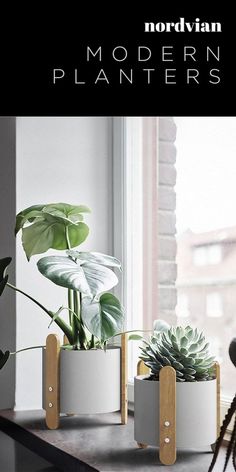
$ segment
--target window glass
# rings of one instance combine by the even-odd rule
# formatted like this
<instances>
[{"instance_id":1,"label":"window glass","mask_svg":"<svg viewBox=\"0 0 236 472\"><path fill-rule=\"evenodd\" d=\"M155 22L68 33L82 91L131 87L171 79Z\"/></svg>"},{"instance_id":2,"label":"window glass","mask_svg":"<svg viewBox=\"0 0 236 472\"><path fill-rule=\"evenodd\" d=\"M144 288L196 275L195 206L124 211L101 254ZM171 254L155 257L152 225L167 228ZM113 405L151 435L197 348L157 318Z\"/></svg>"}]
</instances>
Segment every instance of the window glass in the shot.
<instances>
[{"instance_id":1,"label":"window glass","mask_svg":"<svg viewBox=\"0 0 236 472\"><path fill-rule=\"evenodd\" d=\"M230 341L236 336L236 212L235 208L236 196L236 117L179 117L175 119L177 126L177 157L176 161L177 177L176 191L177 201L176 217L177 221L177 256L178 276L177 280L178 296L178 322L190 324L203 330L210 343L211 351L217 358L221 364L221 385L223 396L231 397L235 394L236 386L236 375L235 368L229 360L228 349ZM184 318L188 305L188 317Z\"/></svg>"},{"instance_id":2,"label":"window glass","mask_svg":"<svg viewBox=\"0 0 236 472\"><path fill-rule=\"evenodd\" d=\"M219 293L215 292L211 293L208 293L206 299L206 314L208 317L217 318L221 317L223 314L223 308L222 297Z\"/></svg>"}]
</instances>

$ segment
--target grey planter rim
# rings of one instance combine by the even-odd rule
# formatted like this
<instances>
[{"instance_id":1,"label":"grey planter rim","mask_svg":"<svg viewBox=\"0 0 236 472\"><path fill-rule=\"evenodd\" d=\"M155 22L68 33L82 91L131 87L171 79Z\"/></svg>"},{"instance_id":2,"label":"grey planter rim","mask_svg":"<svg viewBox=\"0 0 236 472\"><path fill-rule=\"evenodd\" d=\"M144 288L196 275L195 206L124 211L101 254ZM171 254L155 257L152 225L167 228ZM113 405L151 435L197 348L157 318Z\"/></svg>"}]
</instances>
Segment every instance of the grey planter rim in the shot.
<instances>
[{"instance_id":1,"label":"grey planter rim","mask_svg":"<svg viewBox=\"0 0 236 472\"><path fill-rule=\"evenodd\" d=\"M180 385L189 384L202 384L211 382L216 380L216 378L212 379L203 381L196 381L194 382L192 381L176 382L177 385L182 384ZM146 381L154 383L159 383L159 380L150 380L147 378L151 376L148 374L144 375L136 375L135 378Z\"/></svg>"}]
</instances>

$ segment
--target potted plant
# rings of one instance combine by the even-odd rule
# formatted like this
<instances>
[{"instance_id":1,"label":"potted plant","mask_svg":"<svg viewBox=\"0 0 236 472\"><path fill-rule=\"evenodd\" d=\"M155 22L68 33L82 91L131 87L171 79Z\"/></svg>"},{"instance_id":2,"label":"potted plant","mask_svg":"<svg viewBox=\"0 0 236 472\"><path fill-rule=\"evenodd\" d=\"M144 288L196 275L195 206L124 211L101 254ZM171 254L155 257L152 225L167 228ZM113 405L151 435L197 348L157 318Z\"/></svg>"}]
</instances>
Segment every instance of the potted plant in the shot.
<instances>
[{"instance_id":1,"label":"potted plant","mask_svg":"<svg viewBox=\"0 0 236 472\"><path fill-rule=\"evenodd\" d=\"M64 413L101 413L115 411L120 409L120 347L110 345L112 338L123 331L124 311L118 298L109 291L118 283L118 278L112 269L121 269L120 263L115 257L95 252L85 252L75 249L88 237L89 229L84 221L84 214L91 212L87 206L76 206L63 203L39 205L32 206L20 212L16 217L16 233L22 231L22 244L28 261L36 254L41 254L51 249L65 252L61 254L50 255L40 258L37 263L37 268L41 274L55 284L68 291L68 306L61 306L55 311L48 309L37 300L22 290L14 286L8 281L7 268L11 261L10 256L0 260L0 296L5 288L9 288L27 297L51 318L51 323L55 322L63 332L66 340L61 348L60 357L60 411ZM0 351L0 369L4 366L10 355L16 354L8 351L4 352ZM66 322L61 315L66 309L68 314Z\"/></svg>"},{"instance_id":2,"label":"potted plant","mask_svg":"<svg viewBox=\"0 0 236 472\"><path fill-rule=\"evenodd\" d=\"M185 327L180 326L172 327L159 320L155 325L155 330L149 341L143 340L144 344L141 348L140 358L150 370L150 375L139 375L135 378L134 387L135 415L135 440L142 445L160 446L160 427L165 427L167 438L164 442L169 443L168 434L169 420L160 426L160 373L164 366L170 366L174 369L176 377L176 447L183 448L193 448L206 446L215 443L217 435L217 381L214 366L214 358L209 355L209 345L206 341L203 333L189 326Z\"/></svg>"}]
</instances>

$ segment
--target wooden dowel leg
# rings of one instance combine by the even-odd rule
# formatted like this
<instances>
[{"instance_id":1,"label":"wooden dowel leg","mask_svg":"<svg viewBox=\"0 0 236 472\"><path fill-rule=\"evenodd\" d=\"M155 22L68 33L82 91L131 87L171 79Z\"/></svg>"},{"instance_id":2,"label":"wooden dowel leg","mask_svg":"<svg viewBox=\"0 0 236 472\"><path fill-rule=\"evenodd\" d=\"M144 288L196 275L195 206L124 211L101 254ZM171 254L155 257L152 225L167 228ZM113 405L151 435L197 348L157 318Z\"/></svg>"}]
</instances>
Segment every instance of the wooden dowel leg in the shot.
<instances>
[{"instance_id":1,"label":"wooden dowel leg","mask_svg":"<svg viewBox=\"0 0 236 472\"><path fill-rule=\"evenodd\" d=\"M137 375L148 375L150 371L150 370L145 364L143 360L139 360L137 366Z\"/></svg>"},{"instance_id":2,"label":"wooden dowel leg","mask_svg":"<svg viewBox=\"0 0 236 472\"><path fill-rule=\"evenodd\" d=\"M124 332L121 336L121 423L123 424L127 424L128 418L128 334Z\"/></svg>"},{"instance_id":3,"label":"wooden dowel leg","mask_svg":"<svg viewBox=\"0 0 236 472\"><path fill-rule=\"evenodd\" d=\"M160 396L159 399L159 431L160 433L159 456L161 462L166 465L171 465L175 463L176 459L176 373L174 369L170 366L166 366L161 369L159 379Z\"/></svg>"},{"instance_id":4,"label":"wooden dowel leg","mask_svg":"<svg viewBox=\"0 0 236 472\"><path fill-rule=\"evenodd\" d=\"M148 447L148 445L143 443L137 443L137 445L140 449L144 449Z\"/></svg>"},{"instance_id":5,"label":"wooden dowel leg","mask_svg":"<svg viewBox=\"0 0 236 472\"><path fill-rule=\"evenodd\" d=\"M46 345L46 380L45 385L46 393L45 391L46 407L46 424L49 429L56 429L59 427L60 401L59 397L60 393L59 374L60 348L60 342L59 337L55 334L51 334L47 336Z\"/></svg>"}]
</instances>

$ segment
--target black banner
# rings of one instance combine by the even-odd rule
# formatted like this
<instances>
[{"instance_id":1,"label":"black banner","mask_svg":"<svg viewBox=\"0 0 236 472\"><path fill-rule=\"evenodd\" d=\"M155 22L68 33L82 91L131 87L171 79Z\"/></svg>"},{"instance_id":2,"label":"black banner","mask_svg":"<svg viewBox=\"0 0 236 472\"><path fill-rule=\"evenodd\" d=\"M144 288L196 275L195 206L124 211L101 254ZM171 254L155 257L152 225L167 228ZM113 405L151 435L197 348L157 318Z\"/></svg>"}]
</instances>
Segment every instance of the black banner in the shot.
<instances>
[{"instance_id":1,"label":"black banner","mask_svg":"<svg viewBox=\"0 0 236 472\"><path fill-rule=\"evenodd\" d=\"M173 10L166 5L164 13L158 5L150 11L133 6L129 16L121 4L115 4L104 13L99 9L95 12L94 7L85 13L56 11L55 16L42 11L24 24L20 24L15 28L2 33L2 46L4 43L0 80L0 115L156 115L235 115L234 43L234 16L227 12L227 16L215 8L209 14L204 6L196 7L191 13L182 6Z\"/></svg>"}]
</instances>

